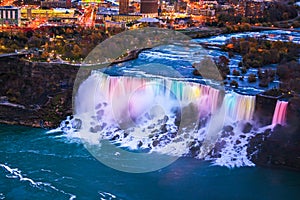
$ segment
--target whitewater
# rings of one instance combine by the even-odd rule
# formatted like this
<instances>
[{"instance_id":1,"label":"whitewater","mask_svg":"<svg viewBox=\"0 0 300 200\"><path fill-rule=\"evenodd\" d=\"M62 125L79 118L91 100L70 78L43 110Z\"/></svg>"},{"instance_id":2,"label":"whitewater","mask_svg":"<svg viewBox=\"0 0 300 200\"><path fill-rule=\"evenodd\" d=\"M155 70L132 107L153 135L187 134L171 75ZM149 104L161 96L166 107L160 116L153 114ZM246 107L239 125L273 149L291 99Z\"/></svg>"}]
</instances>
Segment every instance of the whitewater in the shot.
<instances>
[{"instance_id":1,"label":"whitewater","mask_svg":"<svg viewBox=\"0 0 300 200\"><path fill-rule=\"evenodd\" d=\"M164 154L179 157L188 156L200 159L211 160L213 164L228 167L254 166L247 154L247 146L250 139L256 134L273 127L277 124L285 124L287 102L278 101L275 110L272 124L265 127L258 127L253 119L255 108L255 96L238 94L232 91L226 92L222 89L203 84L160 78L149 78L118 76L110 76L95 70L79 87L75 100L75 115L64 120L59 128L49 132L63 131L67 137L78 138L89 144L101 146L101 141L106 140L117 147L132 151L142 151L149 154L154 153ZM245 131L244 127L250 124L250 130ZM116 151L115 155L120 154Z\"/></svg>"}]
</instances>

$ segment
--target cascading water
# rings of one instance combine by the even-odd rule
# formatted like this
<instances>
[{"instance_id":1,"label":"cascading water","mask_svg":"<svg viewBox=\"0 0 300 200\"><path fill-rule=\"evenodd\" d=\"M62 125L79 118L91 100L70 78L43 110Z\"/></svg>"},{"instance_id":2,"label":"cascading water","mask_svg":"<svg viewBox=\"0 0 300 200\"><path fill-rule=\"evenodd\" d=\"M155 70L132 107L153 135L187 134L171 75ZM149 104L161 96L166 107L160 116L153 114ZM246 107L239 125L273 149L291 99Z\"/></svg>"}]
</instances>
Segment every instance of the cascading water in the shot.
<instances>
[{"instance_id":1,"label":"cascading water","mask_svg":"<svg viewBox=\"0 0 300 200\"><path fill-rule=\"evenodd\" d=\"M288 102L278 100L276 104L275 110L273 115L272 124L273 127L278 124L283 125L285 125L286 121L286 114L287 110Z\"/></svg>"},{"instance_id":2,"label":"cascading water","mask_svg":"<svg viewBox=\"0 0 300 200\"><path fill-rule=\"evenodd\" d=\"M226 94L224 99L226 112L226 116L234 121L238 121L245 120L249 121L252 120L253 115L255 106L255 96L241 95L240 95L236 93L230 93Z\"/></svg>"},{"instance_id":3,"label":"cascading water","mask_svg":"<svg viewBox=\"0 0 300 200\"><path fill-rule=\"evenodd\" d=\"M255 96L242 95L232 92L226 93L224 97L219 90L206 85L196 83L157 78L145 78L118 76L119 77L110 76L96 71L80 85L75 100L75 117L62 123L61 129L69 135L80 138L90 143L96 144L103 139L108 139L112 142L132 150L143 149L147 151L180 156L188 155L200 158L213 159L216 164L230 167L239 166L250 166L254 165L247 157L247 144L249 140L255 133L253 129L245 133L242 127L246 122L251 122L254 113L255 103ZM215 127L220 126L224 128L214 130L216 138L208 152L203 153L203 144L207 142L206 138L212 137L208 127ZM277 115L273 121L283 123L282 115L286 109L281 107L285 105L282 101L276 108ZM211 117L223 111L224 115L220 115L222 119Z\"/></svg>"}]
</instances>

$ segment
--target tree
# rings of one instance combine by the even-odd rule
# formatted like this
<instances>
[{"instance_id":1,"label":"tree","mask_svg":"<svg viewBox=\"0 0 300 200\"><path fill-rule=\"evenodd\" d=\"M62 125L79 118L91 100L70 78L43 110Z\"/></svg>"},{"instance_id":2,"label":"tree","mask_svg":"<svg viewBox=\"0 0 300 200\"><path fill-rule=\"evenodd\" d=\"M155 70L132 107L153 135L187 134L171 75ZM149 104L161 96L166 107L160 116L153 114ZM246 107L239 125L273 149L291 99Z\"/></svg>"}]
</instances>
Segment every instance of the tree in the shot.
<instances>
[{"instance_id":1,"label":"tree","mask_svg":"<svg viewBox=\"0 0 300 200\"><path fill-rule=\"evenodd\" d=\"M76 44L75 44L72 51L72 57L77 60L81 58L82 52L81 48Z\"/></svg>"},{"instance_id":2,"label":"tree","mask_svg":"<svg viewBox=\"0 0 300 200\"><path fill-rule=\"evenodd\" d=\"M28 44L28 47L33 48L33 47L37 48L41 48L40 47L42 43L41 39L35 36L32 36L29 40L27 44Z\"/></svg>"},{"instance_id":3,"label":"tree","mask_svg":"<svg viewBox=\"0 0 300 200\"><path fill-rule=\"evenodd\" d=\"M254 74L250 74L248 77L248 81L249 83L256 82L256 75Z\"/></svg>"}]
</instances>

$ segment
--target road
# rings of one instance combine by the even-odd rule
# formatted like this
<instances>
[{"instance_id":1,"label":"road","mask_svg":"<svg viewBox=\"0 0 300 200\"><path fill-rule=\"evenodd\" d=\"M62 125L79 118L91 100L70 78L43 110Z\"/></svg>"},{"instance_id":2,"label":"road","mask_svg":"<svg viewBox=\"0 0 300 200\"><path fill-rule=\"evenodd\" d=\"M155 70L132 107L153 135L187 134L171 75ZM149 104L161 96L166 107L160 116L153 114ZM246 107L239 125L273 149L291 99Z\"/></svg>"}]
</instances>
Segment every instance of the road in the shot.
<instances>
[{"instance_id":1,"label":"road","mask_svg":"<svg viewBox=\"0 0 300 200\"><path fill-rule=\"evenodd\" d=\"M28 54L28 52L19 52L17 53L12 53L0 54L0 58L3 58L13 56L23 56Z\"/></svg>"}]
</instances>

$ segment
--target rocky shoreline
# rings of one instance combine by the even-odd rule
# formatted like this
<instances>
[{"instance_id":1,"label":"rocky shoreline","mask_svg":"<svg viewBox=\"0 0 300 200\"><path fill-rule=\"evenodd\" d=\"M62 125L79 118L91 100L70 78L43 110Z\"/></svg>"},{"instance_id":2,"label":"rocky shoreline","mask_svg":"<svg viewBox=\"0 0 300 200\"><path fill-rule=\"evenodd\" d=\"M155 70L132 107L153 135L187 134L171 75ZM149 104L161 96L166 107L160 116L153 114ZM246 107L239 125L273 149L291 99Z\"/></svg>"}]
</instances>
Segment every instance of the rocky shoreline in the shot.
<instances>
[{"instance_id":1,"label":"rocky shoreline","mask_svg":"<svg viewBox=\"0 0 300 200\"><path fill-rule=\"evenodd\" d=\"M129 54L124 57L111 62L110 66L111 65L117 64L132 60L136 59L141 52L148 49L152 49L150 48L142 48L144 49L139 49L133 50L128 52L128 53Z\"/></svg>"}]
</instances>

